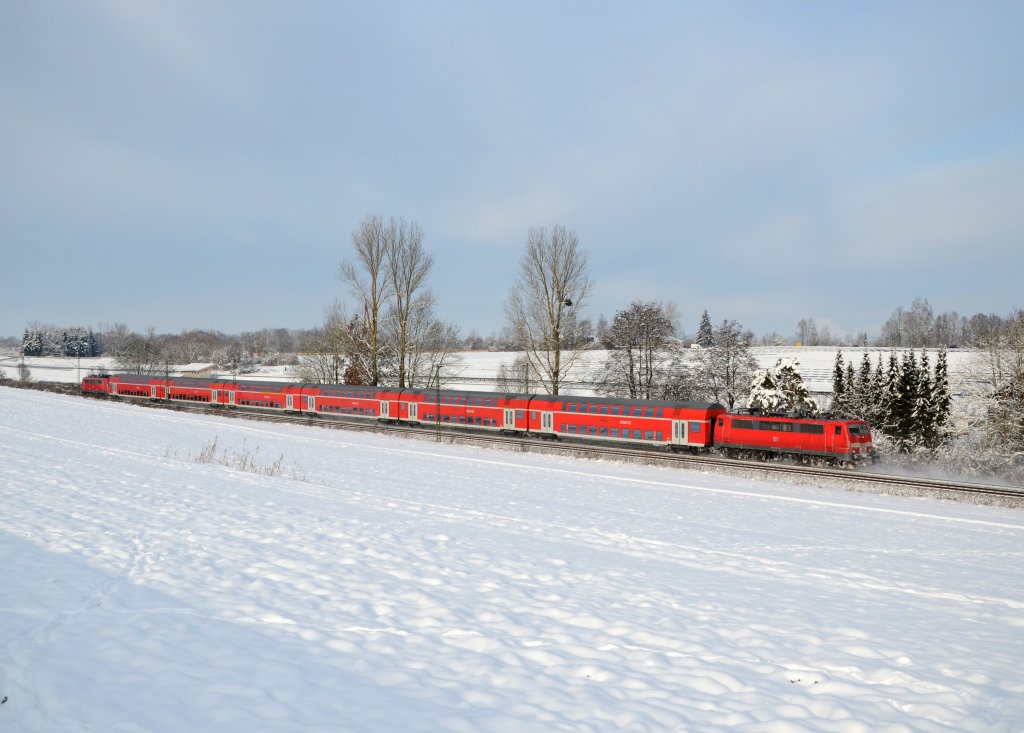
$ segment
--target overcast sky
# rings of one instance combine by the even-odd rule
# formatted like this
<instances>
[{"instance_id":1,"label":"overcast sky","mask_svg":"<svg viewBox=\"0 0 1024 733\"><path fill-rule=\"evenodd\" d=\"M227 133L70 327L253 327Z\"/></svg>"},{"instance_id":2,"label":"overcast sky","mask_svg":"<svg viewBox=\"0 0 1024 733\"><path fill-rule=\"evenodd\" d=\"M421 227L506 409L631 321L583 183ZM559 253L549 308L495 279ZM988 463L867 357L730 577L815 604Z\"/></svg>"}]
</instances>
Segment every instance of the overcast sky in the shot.
<instances>
[{"instance_id":1,"label":"overcast sky","mask_svg":"<svg viewBox=\"0 0 1024 733\"><path fill-rule=\"evenodd\" d=\"M0 335L20 335L30 321L97 327L122 320L137 331L315 326L332 300L345 294L336 267L351 251L351 233L368 213L405 217L423 227L441 315L486 336L504 325L503 304L531 227L565 224L589 252L595 286L588 313L611 317L635 299L675 300L691 333L705 307L715 322L734 318L757 333L793 334L801 317L846 333L876 330L895 307L925 296L937 311L1008 313L1024 303L1024 2L430 2L40 1L0 5Z\"/></svg>"}]
</instances>

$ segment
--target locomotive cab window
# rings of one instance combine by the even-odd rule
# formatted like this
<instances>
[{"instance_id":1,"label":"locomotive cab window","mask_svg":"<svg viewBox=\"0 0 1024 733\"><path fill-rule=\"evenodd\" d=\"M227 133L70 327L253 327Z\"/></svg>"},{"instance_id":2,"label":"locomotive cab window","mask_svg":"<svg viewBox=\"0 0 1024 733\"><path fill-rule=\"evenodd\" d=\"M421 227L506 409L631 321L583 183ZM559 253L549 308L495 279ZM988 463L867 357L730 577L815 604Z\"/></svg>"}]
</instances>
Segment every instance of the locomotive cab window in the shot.
<instances>
[{"instance_id":1,"label":"locomotive cab window","mask_svg":"<svg viewBox=\"0 0 1024 733\"><path fill-rule=\"evenodd\" d=\"M836 427L835 425L835 435L841 435L842 433L842 427L841 425L837 425Z\"/></svg>"}]
</instances>

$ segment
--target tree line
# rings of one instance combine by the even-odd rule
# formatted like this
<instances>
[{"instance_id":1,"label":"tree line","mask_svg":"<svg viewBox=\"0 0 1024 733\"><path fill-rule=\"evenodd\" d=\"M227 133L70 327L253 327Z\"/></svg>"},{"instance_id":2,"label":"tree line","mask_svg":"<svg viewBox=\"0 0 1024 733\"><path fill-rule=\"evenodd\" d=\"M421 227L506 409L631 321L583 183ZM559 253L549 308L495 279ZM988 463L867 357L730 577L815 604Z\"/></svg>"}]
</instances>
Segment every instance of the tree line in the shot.
<instances>
[{"instance_id":1,"label":"tree line","mask_svg":"<svg viewBox=\"0 0 1024 733\"><path fill-rule=\"evenodd\" d=\"M934 370L930 366L928 352L922 349L919 358L913 349L904 351L901 360L894 351L889 354L887 367L881 354L874 368L867 352L863 353L859 371L851 361L846 364L841 350L837 352L833 373L832 410L840 415L862 419L870 423L874 431L888 434L900 452L909 453L918 449L934 450L949 438L948 424L951 410L951 397L946 349L942 348L938 353Z\"/></svg>"}]
</instances>

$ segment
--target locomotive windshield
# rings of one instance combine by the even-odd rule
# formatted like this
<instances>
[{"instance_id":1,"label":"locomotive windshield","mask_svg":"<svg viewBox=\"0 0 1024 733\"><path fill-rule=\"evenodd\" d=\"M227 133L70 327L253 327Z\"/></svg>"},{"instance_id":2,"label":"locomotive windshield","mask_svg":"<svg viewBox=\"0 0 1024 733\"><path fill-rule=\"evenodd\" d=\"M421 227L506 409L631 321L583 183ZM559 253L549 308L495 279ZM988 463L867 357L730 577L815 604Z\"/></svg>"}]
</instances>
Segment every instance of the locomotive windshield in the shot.
<instances>
[{"instance_id":1,"label":"locomotive windshield","mask_svg":"<svg viewBox=\"0 0 1024 733\"><path fill-rule=\"evenodd\" d=\"M849 433L852 435L868 435L870 431L868 426L864 424L849 424L848 427Z\"/></svg>"}]
</instances>

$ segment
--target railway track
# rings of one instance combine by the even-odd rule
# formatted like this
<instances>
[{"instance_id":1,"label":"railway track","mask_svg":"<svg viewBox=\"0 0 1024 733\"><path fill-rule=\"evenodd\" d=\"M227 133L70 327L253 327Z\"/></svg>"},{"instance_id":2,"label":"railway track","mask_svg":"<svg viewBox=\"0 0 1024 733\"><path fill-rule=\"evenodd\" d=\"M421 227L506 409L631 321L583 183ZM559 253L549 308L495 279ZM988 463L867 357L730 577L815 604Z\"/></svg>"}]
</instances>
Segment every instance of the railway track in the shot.
<instances>
[{"instance_id":1,"label":"railway track","mask_svg":"<svg viewBox=\"0 0 1024 733\"><path fill-rule=\"evenodd\" d=\"M870 468L857 470L806 466L787 463L729 459L711 455L699 455L613 446L594 446L559 440L545 440L500 434L481 434L448 426L441 430L427 423L417 426L376 422L366 423L335 417L288 414L257 410L231 410L181 402L170 403L141 401L135 404L156 408L273 422L316 426L404 436L416 439L503 448L516 451L567 455L595 460L609 460L723 473L750 478L784 479L789 482L815 486L827 486L889 494L927 496L981 504L995 504L1013 507L1024 507L1024 487L1020 488L968 481L902 476L873 472Z\"/></svg>"},{"instance_id":2,"label":"railway track","mask_svg":"<svg viewBox=\"0 0 1024 733\"><path fill-rule=\"evenodd\" d=\"M1024 506L1024 487L988 484L960 479L936 479L879 473L868 468L855 470L801 466L788 463L728 459L710 455L696 455L612 446L594 446L557 440L543 440L498 434L481 434L450 427L440 431L427 423L419 427L374 422L368 424L336 417L282 414L252 410L227 410L202 404L132 401L140 406L248 419L401 435L416 439L504 448L516 451L567 455L595 460L609 460L681 468L697 471L711 471L750 478L784 479L792 483L815 486L827 486L880 493L925 496L983 504L995 504L1019 508ZM81 394L78 385L35 383L25 385L4 379L4 386L25 387L68 394Z\"/></svg>"}]
</instances>

